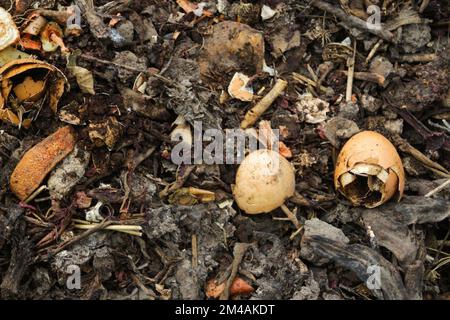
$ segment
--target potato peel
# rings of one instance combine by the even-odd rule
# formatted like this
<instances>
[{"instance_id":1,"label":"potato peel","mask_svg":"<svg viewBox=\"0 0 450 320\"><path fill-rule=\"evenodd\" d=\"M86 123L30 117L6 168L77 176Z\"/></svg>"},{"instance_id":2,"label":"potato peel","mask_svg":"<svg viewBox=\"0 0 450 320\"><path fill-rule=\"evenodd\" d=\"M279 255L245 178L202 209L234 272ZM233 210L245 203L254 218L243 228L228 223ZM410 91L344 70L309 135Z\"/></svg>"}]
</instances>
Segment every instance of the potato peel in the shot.
<instances>
[{"instance_id":1,"label":"potato peel","mask_svg":"<svg viewBox=\"0 0 450 320\"><path fill-rule=\"evenodd\" d=\"M75 131L69 125L59 129L26 152L15 168L10 178L10 189L22 201L28 198L40 185L50 171L63 159L72 151L75 145L76 139Z\"/></svg>"}]
</instances>

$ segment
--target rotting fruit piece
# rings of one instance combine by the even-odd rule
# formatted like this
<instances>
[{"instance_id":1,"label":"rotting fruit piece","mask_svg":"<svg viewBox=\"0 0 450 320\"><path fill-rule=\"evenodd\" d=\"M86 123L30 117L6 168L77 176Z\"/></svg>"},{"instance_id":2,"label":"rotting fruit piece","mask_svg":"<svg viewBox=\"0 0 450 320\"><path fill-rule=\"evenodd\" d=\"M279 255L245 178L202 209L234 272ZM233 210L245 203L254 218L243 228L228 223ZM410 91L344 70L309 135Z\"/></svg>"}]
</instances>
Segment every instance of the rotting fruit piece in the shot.
<instances>
[{"instance_id":1,"label":"rotting fruit piece","mask_svg":"<svg viewBox=\"0 0 450 320\"><path fill-rule=\"evenodd\" d=\"M238 206L248 214L256 214L269 212L281 206L289 198L294 194L295 188L295 175L292 165L283 157L277 152L266 149L261 149L252 152L243 160L238 169L236 177L236 183L233 189L233 194Z\"/></svg>"},{"instance_id":2,"label":"rotting fruit piece","mask_svg":"<svg viewBox=\"0 0 450 320\"><path fill-rule=\"evenodd\" d=\"M39 186L50 171L73 150L76 140L75 132L69 125L61 128L37 144L26 152L15 168L10 178L10 188L16 195L22 201L28 198Z\"/></svg>"},{"instance_id":3,"label":"rotting fruit piece","mask_svg":"<svg viewBox=\"0 0 450 320\"><path fill-rule=\"evenodd\" d=\"M374 208L384 203L397 194L399 201L403 193L405 181L404 169L400 157L392 143L381 134L371 131L364 131L355 135L345 144L340 153L337 160L334 176L334 180L335 188L356 206L364 206L368 208Z\"/></svg>"}]
</instances>

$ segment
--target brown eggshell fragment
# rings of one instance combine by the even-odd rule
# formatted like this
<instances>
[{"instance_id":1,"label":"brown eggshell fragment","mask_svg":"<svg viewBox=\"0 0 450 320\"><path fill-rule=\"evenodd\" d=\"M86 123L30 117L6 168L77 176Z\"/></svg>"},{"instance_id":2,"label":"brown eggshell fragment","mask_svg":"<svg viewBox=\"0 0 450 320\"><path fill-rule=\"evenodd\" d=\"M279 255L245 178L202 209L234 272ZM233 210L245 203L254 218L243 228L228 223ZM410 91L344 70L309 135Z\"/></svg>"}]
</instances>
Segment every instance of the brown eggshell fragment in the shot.
<instances>
[{"instance_id":1,"label":"brown eggshell fragment","mask_svg":"<svg viewBox=\"0 0 450 320\"><path fill-rule=\"evenodd\" d=\"M243 101L252 101L253 99L253 92L252 88L247 87L247 83L249 82L250 78L245 75L241 73L235 73L228 87L228 92L231 97Z\"/></svg>"},{"instance_id":2,"label":"brown eggshell fragment","mask_svg":"<svg viewBox=\"0 0 450 320\"><path fill-rule=\"evenodd\" d=\"M224 21L213 26L209 36L205 38L205 43L201 54L198 61L201 75L203 80L209 82L213 81L224 85L228 84L235 72L241 72L249 76L262 72L264 65L264 41L262 33L252 28L245 24L231 21Z\"/></svg>"},{"instance_id":3,"label":"brown eggshell fragment","mask_svg":"<svg viewBox=\"0 0 450 320\"><path fill-rule=\"evenodd\" d=\"M355 135L349 139L340 152L337 161L334 176L334 180L335 188L339 191L355 205L362 205L366 207L371 208L381 205L398 193L398 200L402 197L405 181L405 175L401 159L392 143L382 135L376 132L370 131L364 131Z\"/></svg>"},{"instance_id":4,"label":"brown eggshell fragment","mask_svg":"<svg viewBox=\"0 0 450 320\"><path fill-rule=\"evenodd\" d=\"M26 152L15 168L10 178L10 188L20 200L24 200L30 196L39 186L50 171L73 150L76 140L75 132L69 125L59 129Z\"/></svg>"},{"instance_id":5,"label":"brown eggshell fragment","mask_svg":"<svg viewBox=\"0 0 450 320\"><path fill-rule=\"evenodd\" d=\"M38 80L36 81L30 77L26 77L24 80L13 88L14 93L20 102L23 101L35 101L39 99L42 95L45 89L46 82L43 80Z\"/></svg>"},{"instance_id":6,"label":"brown eggshell fragment","mask_svg":"<svg viewBox=\"0 0 450 320\"><path fill-rule=\"evenodd\" d=\"M243 160L238 169L236 176L236 183L233 192L234 197L238 206L244 211L249 214L267 213L279 207L289 198L294 194L295 188L295 175L292 165L283 157L277 152L265 149L261 149L252 152Z\"/></svg>"}]
</instances>

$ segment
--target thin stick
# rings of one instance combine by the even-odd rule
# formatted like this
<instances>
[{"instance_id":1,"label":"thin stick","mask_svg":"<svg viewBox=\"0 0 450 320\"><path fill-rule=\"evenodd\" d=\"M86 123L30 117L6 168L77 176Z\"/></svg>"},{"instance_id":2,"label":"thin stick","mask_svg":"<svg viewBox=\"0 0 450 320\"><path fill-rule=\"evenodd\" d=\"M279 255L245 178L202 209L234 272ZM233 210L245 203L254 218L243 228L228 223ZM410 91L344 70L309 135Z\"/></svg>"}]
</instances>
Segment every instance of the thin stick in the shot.
<instances>
[{"instance_id":1,"label":"thin stick","mask_svg":"<svg viewBox=\"0 0 450 320\"><path fill-rule=\"evenodd\" d=\"M303 227L300 228L296 230L296 231L291 234L290 238L291 242L296 236L300 234L300 233L303 229Z\"/></svg>"},{"instance_id":2,"label":"thin stick","mask_svg":"<svg viewBox=\"0 0 450 320\"><path fill-rule=\"evenodd\" d=\"M289 209L284 203L281 207L280 207L285 214L291 222L295 225L296 229L300 229L301 227L301 225L298 220L295 214L290 210Z\"/></svg>"},{"instance_id":3,"label":"thin stick","mask_svg":"<svg viewBox=\"0 0 450 320\"><path fill-rule=\"evenodd\" d=\"M197 268L198 264L198 253L197 240L197 236L194 232L191 237L192 253L192 266L193 268Z\"/></svg>"},{"instance_id":4,"label":"thin stick","mask_svg":"<svg viewBox=\"0 0 450 320\"><path fill-rule=\"evenodd\" d=\"M421 4L419 9L419 13L423 13L426 9L428 6L430 2L430 0L423 0Z\"/></svg>"},{"instance_id":5,"label":"thin stick","mask_svg":"<svg viewBox=\"0 0 450 320\"><path fill-rule=\"evenodd\" d=\"M346 102L351 102L352 98L353 83L354 75L355 60L356 50L356 41L354 41L354 46L353 55L351 59L349 61L347 79L346 98Z\"/></svg>"},{"instance_id":6,"label":"thin stick","mask_svg":"<svg viewBox=\"0 0 450 320\"><path fill-rule=\"evenodd\" d=\"M47 186L45 185L43 185L40 187L29 196L24 202L24 203L28 203L32 201L34 199L42 192L45 190L47 190Z\"/></svg>"},{"instance_id":7,"label":"thin stick","mask_svg":"<svg viewBox=\"0 0 450 320\"><path fill-rule=\"evenodd\" d=\"M245 129L253 125L258 119L271 105L285 89L287 86L287 81L280 79L278 79L274 86L267 95L262 98L255 106L246 113L244 119L241 123L241 129Z\"/></svg>"},{"instance_id":8,"label":"thin stick","mask_svg":"<svg viewBox=\"0 0 450 320\"><path fill-rule=\"evenodd\" d=\"M220 300L228 300L228 299L230 295L230 289L233 282L238 272L239 266L250 244L246 243L236 243L233 250L234 259L232 265L231 272L226 284L225 288L220 297Z\"/></svg>"},{"instance_id":9,"label":"thin stick","mask_svg":"<svg viewBox=\"0 0 450 320\"><path fill-rule=\"evenodd\" d=\"M369 53L365 61L366 65L369 64L369 63L376 53L383 42L383 41L381 38L374 46Z\"/></svg>"},{"instance_id":10,"label":"thin stick","mask_svg":"<svg viewBox=\"0 0 450 320\"><path fill-rule=\"evenodd\" d=\"M293 72L292 75L294 79L295 80L303 83L308 84L312 86L317 88L317 83L310 79L300 74ZM330 89L324 86L320 85L319 88L321 91L326 92L330 90Z\"/></svg>"},{"instance_id":11,"label":"thin stick","mask_svg":"<svg viewBox=\"0 0 450 320\"><path fill-rule=\"evenodd\" d=\"M429 192L424 196L426 197L430 197L446 188L449 184L450 186L450 179L449 179L443 183L439 186Z\"/></svg>"},{"instance_id":12,"label":"thin stick","mask_svg":"<svg viewBox=\"0 0 450 320\"><path fill-rule=\"evenodd\" d=\"M137 232L142 230L142 227L138 226L124 225L111 225L106 227L103 229L108 230L115 231L124 233L137 236L142 236L142 232ZM74 228L87 230L95 228L99 225L97 224L92 224L88 225L84 224L80 224L78 225L74 225Z\"/></svg>"},{"instance_id":13,"label":"thin stick","mask_svg":"<svg viewBox=\"0 0 450 320\"><path fill-rule=\"evenodd\" d=\"M48 254L49 257L53 256L58 253L60 252L69 246L87 237L96 232L105 228L111 224L112 224L112 221L108 220L106 220L101 223L97 224L95 227L90 229L86 231L80 235L73 238L65 242L55 249Z\"/></svg>"}]
</instances>

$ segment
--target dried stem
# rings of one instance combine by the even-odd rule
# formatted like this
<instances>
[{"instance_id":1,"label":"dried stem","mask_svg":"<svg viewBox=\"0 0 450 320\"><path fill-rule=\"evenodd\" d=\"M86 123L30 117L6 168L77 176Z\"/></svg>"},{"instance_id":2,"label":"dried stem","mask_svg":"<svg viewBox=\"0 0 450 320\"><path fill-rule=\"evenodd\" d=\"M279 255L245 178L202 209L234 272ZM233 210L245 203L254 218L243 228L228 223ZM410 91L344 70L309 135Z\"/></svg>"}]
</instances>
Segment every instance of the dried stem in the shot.
<instances>
[{"instance_id":1,"label":"dried stem","mask_svg":"<svg viewBox=\"0 0 450 320\"><path fill-rule=\"evenodd\" d=\"M287 81L280 79L278 79L274 86L267 95L262 98L255 106L246 113L244 119L241 123L241 129L245 129L253 125L258 119L271 105L285 89L287 86Z\"/></svg>"},{"instance_id":2,"label":"dried stem","mask_svg":"<svg viewBox=\"0 0 450 320\"><path fill-rule=\"evenodd\" d=\"M347 82L346 93L346 102L351 102L352 100L353 83L354 75L355 62L356 48L356 40L354 43L354 48L352 57L349 59L348 64Z\"/></svg>"},{"instance_id":3,"label":"dried stem","mask_svg":"<svg viewBox=\"0 0 450 320\"><path fill-rule=\"evenodd\" d=\"M450 185L450 179L449 179L443 183L439 186L429 192L424 196L426 197L430 197L446 188L446 187Z\"/></svg>"},{"instance_id":4,"label":"dried stem","mask_svg":"<svg viewBox=\"0 0 450 320\"><path fill-rule=\"evenodd\" d=\"M244 243L236 243L233 250L234 259L232 265L231 272L226 284L225 288L220 297L220 300L228 300L228 299L230 295L230 289L233 282L238 272L239 266L250 244Z\"/></svg>"},{"instance_id":5,"label":"dried stem","mask_svg":"<svg viewBox=\"0 0 450 320\"><path fill-rule=\"evenodd\" d=\"M289 209L284 203L281 207L280 207L285 214L291 222L295 225L296 229L300 229L301 227L301 225L298 220L295 214L290 210Z\"/></svg>"},{"instance_id":6,"label":"dried stem","mask_svg":"<svg viewBox=\"0 0 450 320\"><path fill-rule=\"evenodd\" d=\"M194 232L191 237L192 253L192 266L193 268L197 268L198 264L198 251L197 240L197 236Z\"/></svg>"}]
</instances>

